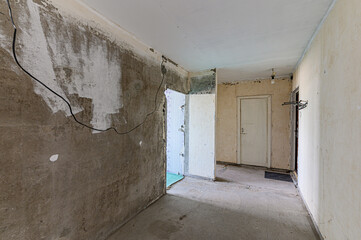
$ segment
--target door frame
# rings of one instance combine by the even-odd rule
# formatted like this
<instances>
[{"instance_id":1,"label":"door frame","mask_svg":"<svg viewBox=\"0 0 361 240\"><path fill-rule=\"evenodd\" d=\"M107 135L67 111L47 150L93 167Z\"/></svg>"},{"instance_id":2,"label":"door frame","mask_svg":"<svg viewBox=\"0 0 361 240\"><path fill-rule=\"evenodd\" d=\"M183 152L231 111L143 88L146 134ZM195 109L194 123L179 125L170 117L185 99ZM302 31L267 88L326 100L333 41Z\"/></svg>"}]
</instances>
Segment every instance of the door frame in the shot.
<instances>
[{"instance_id":1,"label":"door frame","mask_svg":"<svg viewBox=\"0 0 361 240\"><path fill-rule=\"evenodd\" d=\"M181 127L180 125L180 128L184 127L183 130L183 153L181 152L178 154L183 154L183 160L181 164L182 166L182 171L181 175L185 176L185 166L186 162L185 162L186 142L186 133L185 129L186 121L186 110L187 94L184 93L170 88L167 88L164 92L165 101L164 122L163 127L164 125L163 132L163 137L165 140L165 145L164 149L165 155L165 174L167 174L168 170L168 153L167 155L168 149L168 130L169 128L168 123L169 125L168 118L168 110L169 112L168 104L169 104L167 96L167 91L171 91L180 94L184 95L184 105L180 107L183 112L183 123ZM181 129L177 130L180 131L180 130Z\"/></svg>"},{"instance_id":2,"label":"door frame","mask_svg":"<svg viewBox=\"0 0 361 240\"><path fill-rule=\"evenodd\" d=\"M237 162L238 164L242 164L241 159L241 110L241 100L244 99L267 99L268 104L267 109L267 167L270 168L271 166L271 153L272 145L271 141L272 115L272 102L271 95L256 95L252 96L241 96L237 97Z\"/></svg>"},{"instance_id":3,"label":"door frame","mask_svg":"<svg viewBox=\"0 0 361 240\"><path fill-rule=\"evenodd\" d=\"M295 150L296 146L295 147L296 141L295 143L296 119L296 112L297 110L295 106L291 106L291 141L290 139L291 145L291 150L290 165L290 169L293 171L295 171L295 167L296 163L295 164L296 159L295 158L296 154ZM296 95L297 91L299 94L299 87L298 87L294 90L292 91L291 96L291 101L296 101ZM299 141L299 133L298 135L298 143ZM299 143L298 144L299 146ZM298 153L297 154L298 156Z\"/></svg>"}]
</instances>

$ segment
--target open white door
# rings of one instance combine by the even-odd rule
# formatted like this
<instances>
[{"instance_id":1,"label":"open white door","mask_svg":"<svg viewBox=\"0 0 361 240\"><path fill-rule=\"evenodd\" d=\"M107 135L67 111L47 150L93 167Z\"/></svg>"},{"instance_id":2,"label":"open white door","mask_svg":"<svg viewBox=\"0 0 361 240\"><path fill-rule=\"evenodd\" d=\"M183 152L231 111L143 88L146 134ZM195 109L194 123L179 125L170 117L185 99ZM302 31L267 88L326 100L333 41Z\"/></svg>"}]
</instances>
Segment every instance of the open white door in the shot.
<instances>
[{"instance_id":1,"label":"open white door","mask_svg":"<svg viewBox=\"0 0 361 240\"><path fill-rule=\"evenodd\" d=\"M183 175L184 173L184 121L184 114L185 98L185 94L180 93L169 89L166 89L165 93L167 100L167 156L167 172Z\"/></svg>"}]
</instances>

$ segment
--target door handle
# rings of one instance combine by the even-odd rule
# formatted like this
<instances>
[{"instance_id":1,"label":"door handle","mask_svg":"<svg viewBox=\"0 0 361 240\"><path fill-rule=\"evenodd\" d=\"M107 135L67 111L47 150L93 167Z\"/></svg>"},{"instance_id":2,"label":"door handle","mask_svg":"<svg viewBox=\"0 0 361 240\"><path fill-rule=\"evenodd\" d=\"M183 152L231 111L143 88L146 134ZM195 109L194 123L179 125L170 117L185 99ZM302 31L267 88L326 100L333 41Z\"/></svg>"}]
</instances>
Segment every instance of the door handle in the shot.
<instances>
[{"instance_id":1,"label":"door handle","mask_svg":"<svg viewBox=\"0 0 361 240\"><path fill-rule=\"evenodd\" d=\"M182 127L177 130L180 131L184 133L185 133L185 126L183 125L180 126Z\"/></svg>"},{"instance_id":2,"label":"door handle","mask_svg":"<svg viewBox=\"0 0 361 240\"><path fill-rule=\"evenodd\" d=\"M241 127L241 134L246 134L243 127L242 129Z\"/></svg>"}]
</instances>

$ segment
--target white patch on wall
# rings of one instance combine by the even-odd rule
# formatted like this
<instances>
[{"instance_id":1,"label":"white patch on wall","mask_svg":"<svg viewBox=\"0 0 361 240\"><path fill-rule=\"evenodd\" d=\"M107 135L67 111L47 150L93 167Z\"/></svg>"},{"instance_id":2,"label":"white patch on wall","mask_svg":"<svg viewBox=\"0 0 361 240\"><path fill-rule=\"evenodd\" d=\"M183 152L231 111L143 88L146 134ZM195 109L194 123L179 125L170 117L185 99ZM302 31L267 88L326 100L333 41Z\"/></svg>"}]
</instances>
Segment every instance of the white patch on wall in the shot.
<instances>
[{"instance_id":1,"label":"white patch on wall","mask_svg":"<svg viewBox=\"0 0 361 240\"><path fill-rule=\"evenodd\" d=\"M11 52L11 40L9 39L8 38L2 29L2 27L6 26L7 22L5 19L7 19L4 16L0 15L0 46L1 48L6 50L9 54L13 54Z\"/></svg>"},{"instance_id":2,"label":"white patch on wall","mask_svg":"<svg viewBox=\"0 0 361 240\"><path fill-rule=\"evenodd\" d=\"M21 38L24 44L22 61L27 69L46 84L60 94L65 97L64 91L60 88L59 83L62 83L62 87L69 94L77 95L81 98L87 98L92 100L92 118L90 123L94 128L103 129L109 128L112 124L111 115L119 112L119 108L123 108L121 82L121 68L118 54L110 51L105 40L100 40L95 35L90 39L86 39L85 35L80 33L77 37L81 36L82 39L77 39L77 46L73 46L71 41L74 34L69 28L72 20L62 19L64 26L59 30L57 24L52 22L51 18L47 19L49 29L45 35L41 25L38 6L33 4L32 0L27 0L30 13L28 19L25 15L22 20L23 24L30 23ZM35 84L35 92L41 96L54 113L60 110L64 111L70 115L66 105L62 100L38 84ZM77 103L72 102L72 106L75 114L83 110ZM85 29L79 26L78 32L85 32ZM70 78L66 71L71 71ZM59 77L55 82L56 72ZM69 25L65 22L69 20ZM33 63L36 58L36 64ZM94 134L99 131L93 131Z\"/></svg>"},{"instance_id":3,"label":"white patch on wall","mask_svg":"<svg viewBox=\"0 0 361 240\"><path fill-rule=\"evenodd\" d=\"M58 160L59 155L57 154L53 155L52 155L49 160L52 162L54 162Z\"/></svg>"},{"instance_id":4,"label":"white patch on wall","mask_svg":"<svg viewBox=\"0 0 361 240\"><path fill-rule=\"evenodd\" d=\"M108 50L105 42L90 46L89 52L86 51L86 42L80 44L80 52L74 53L71 43L63 45L67 54L67 58L55 58L54 60L56 65L60 67L65 67L69 66L68 59L73 67L72 69L75 73L71 76L71 81L68 85L68 90L69 94L76 94L80 97L92 99L92 111L93 113L91 123L94 128L105 129L111 126L111 114L119 113L119 109L123 107L121 92L121 87L120 83L121 79L121 67L118 61L108 61ZM49 39L50 46L55 52L59 46L58 40L56 35L52 35Z\"/></svg>"},{"instance_id":5,"label":"white patch on wall","mask_svg":"<svg viewBox=\"0 0 361 240\"><path fill-rule=\"evenodd\" d=\"M214 179L215 177L215 94L194 94L189 96L189 174L191 175Z\"/></svg>"},{"instance_id":6,"label":"white patch on wall","mask_svg":"<svg viewBox=\"0 0 361 240\"><path fill-rule=\"evenodd\" d=\"M20 17L21 20L17 27L21 29L18 40L22 42L21 53L23 54L19 54L19 61L28 71L66 99L67 99L65 94L55 79L55 74L53 70L52 62L48 51L46 39L42 29L38 7L34 4L32 0L27 0L27 4L29 11L29 15L24 15ZM34 83L34 89L37 94L41 96L54 113L61 111L67 112L68 117L70 114L67 105L58 97L44 87L37 83ZM80 107L74 106L72 111L75 113L81 111Z\"/></svg>"}]
</instances>

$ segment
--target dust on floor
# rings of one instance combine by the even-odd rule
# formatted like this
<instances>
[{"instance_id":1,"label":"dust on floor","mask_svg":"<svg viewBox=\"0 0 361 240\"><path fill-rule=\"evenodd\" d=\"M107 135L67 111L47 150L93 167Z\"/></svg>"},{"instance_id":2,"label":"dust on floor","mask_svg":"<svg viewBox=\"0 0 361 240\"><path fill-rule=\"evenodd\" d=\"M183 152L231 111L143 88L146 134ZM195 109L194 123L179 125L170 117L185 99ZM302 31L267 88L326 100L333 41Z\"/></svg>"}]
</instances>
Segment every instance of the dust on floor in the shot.
<instances>
[{"instance_id":1,"label":"dust on floor","mask_svg":"<svg viewBox=\"0 0 361 240\"><path fill-rule=\"evenodd\" d=\"M264 171L254 169L217 165L217 181L201 180L187 177L182 181L172 186L166 195L154 204L134 218L108 239L117 240L125 239L129 240L142 239L152 240L167 239L178 239L237 240L243 239L248 240L258 239L263 240L308 240L319 239L312 225L311 220L293 183L278 181L264 178Z\"/></svg>"}]
</instances>

